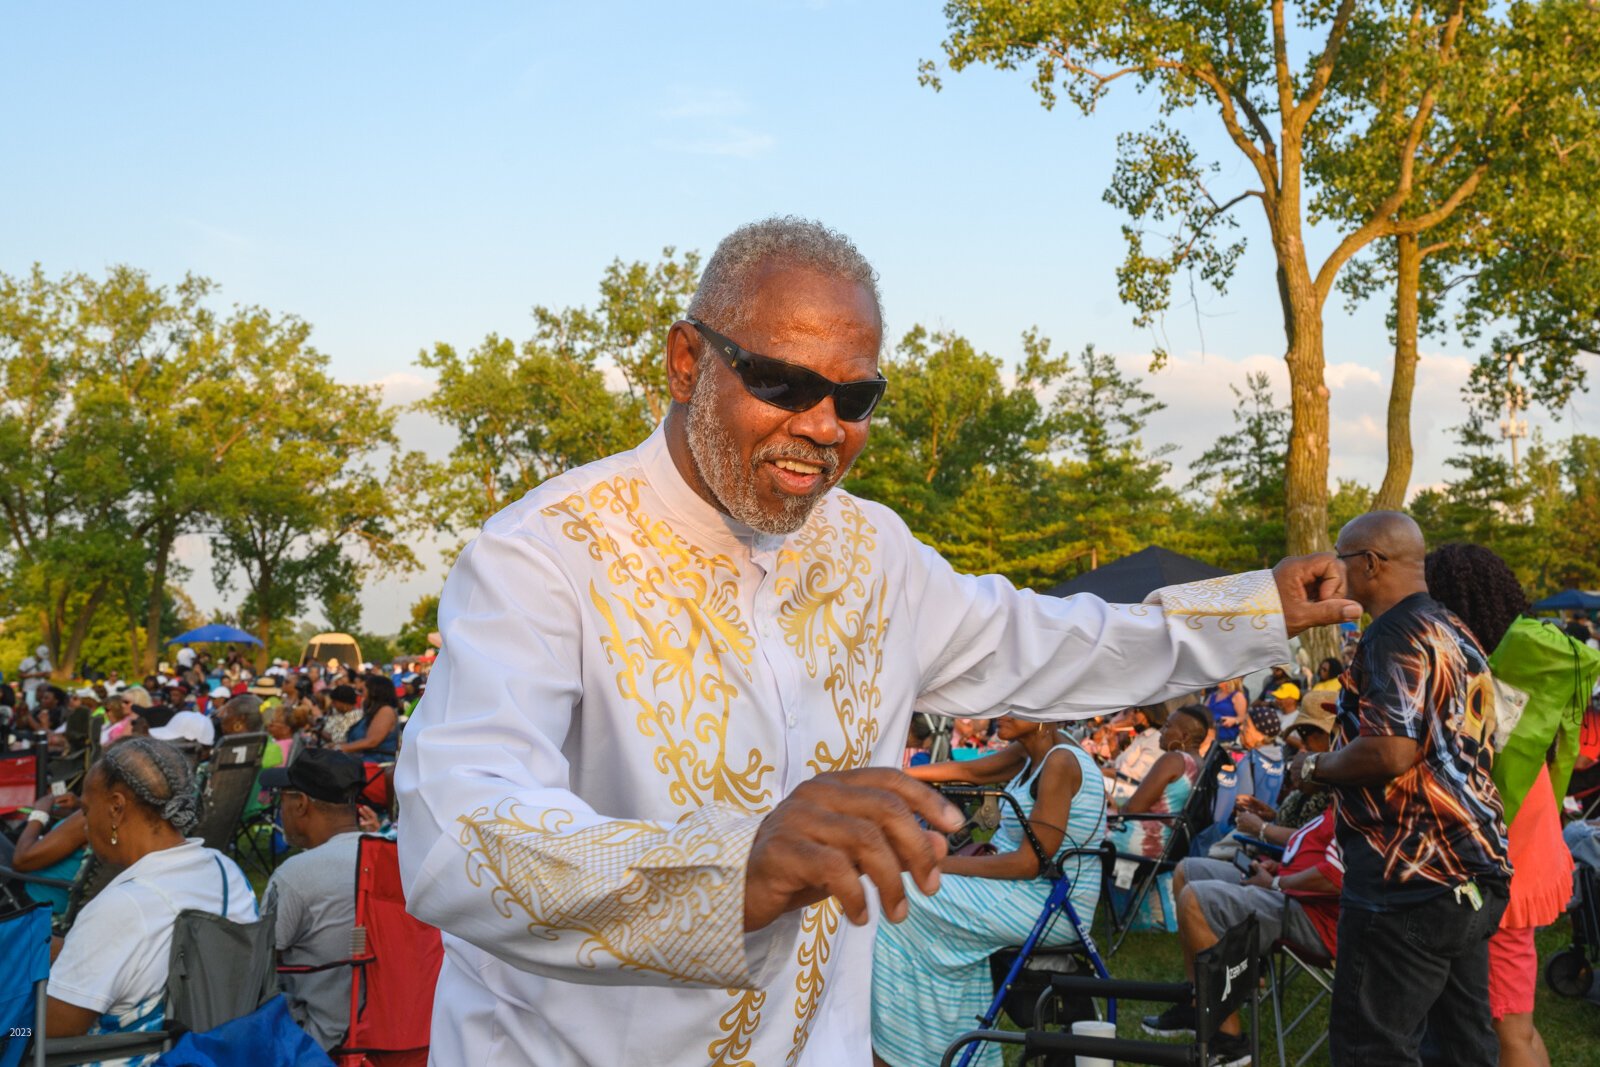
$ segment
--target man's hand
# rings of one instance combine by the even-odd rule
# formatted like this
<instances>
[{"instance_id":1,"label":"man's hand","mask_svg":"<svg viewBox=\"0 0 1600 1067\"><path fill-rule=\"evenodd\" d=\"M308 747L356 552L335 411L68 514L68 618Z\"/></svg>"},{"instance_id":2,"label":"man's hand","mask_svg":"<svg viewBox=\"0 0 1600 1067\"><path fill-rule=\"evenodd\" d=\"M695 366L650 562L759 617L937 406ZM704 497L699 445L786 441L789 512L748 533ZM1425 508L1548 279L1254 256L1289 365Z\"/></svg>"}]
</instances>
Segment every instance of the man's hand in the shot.
<instances>
[{"instance_id":1,"label":"man's hand","mask_svg":"<svg viewBox=\"0 0 1600 1067\"><path fill-rule=\"evenodd\" d=\"M1301 752L1291 762L1286 773L1289 786L1305 794L1312 794L1331 787L1326 783L1319 781L1312 781L1305 778L1303 771L1303 765L1310 756L1315 753ZM1325 760L1329 753L1321 753Z\"/></svg>"},{"instance_id":2,"label":"man's hand","mask_svg":"<svg viewBox=\"0 0 1600 1067\"><path fill-rule=\"evenodd\" d=\"M1262 836L1266 824L1261 816L1251 811L1239 811L1236 816L1236 828L1248 836L1259 838Z\"/></svg>"},{"instance_id":3,"label":"man's hand","mask_svg":"<svg viewBox=\"0 0 1600 1067\"><path fill-rule=\"evenodd\" d=\"M1288 636L1292 637L1312 627L1356 620L1361 617L1362 609L1358 603L1344 598L1345 582L1343 569L1333 553L1325 552L1304 556L1286 557L1274 567L1273 572L1282 606L1284 621Z\"/></svg>"},{"instance_id":4,"label":"man's hand","mask_svg":"<svg viewBox=\"0 0 1600 1067\"><path fill-rule=\"evenodd\" d=\"M1252 863L1251 874L1243 880L1243 884L1259 886L1263 888L1270 888L1272 879L1279 871L1279 864L1269 859L1258 859Z\"/></svg>"},{"instance_id":5,"label":"man's hand","mask_svg":"<svg viewBox=\"0 0 1600 1067\"><path fill-rule=\"evenodd\" d=\"M900 872L909 871L924 894L936 892L939 882L938 863L947 852L944 835L961 827L961 812L932 789L898 771L876 768L823 774L803 783L761 822L748 859L745 896L745 931L760 930L783 914L831 896L838 898L851 922L860 926L868 921L867 897L859 879L865 874L877 888L886 918L898 923L909 911ZM934 829L925 829L916 822L919 815Z\"/></svg>"}]
</instances>

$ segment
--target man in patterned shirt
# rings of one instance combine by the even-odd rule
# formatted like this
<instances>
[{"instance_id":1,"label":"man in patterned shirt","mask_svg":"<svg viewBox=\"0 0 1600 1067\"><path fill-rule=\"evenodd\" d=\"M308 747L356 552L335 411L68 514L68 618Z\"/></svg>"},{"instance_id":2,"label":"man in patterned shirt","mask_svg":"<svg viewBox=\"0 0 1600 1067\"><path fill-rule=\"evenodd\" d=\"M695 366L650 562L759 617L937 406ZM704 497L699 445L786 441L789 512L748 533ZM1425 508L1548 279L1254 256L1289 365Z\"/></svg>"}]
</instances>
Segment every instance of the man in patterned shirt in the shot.
<instances>
[{"instance_id":1,"label":"man in patterned shirt","mask_svg":"<svg viewBox=\"0 0 1600 1067\"><path fill-rule=\"evenodd\" d=\"M1441 1063L1495 1067L1499 1052L1488 1009L1487 944L1505 909L1510 868L1501 802L1490 777L1493 695L1485 655L1460 621L1428 595L1423 569L1424 539L1415 522L1399 512L1373 512L1351 521L1340 533L1335 552L1345 562L1348 593L1373 616L1345 677L1334 752L1298 756L1291 772L1310 782L1334 786L1338 802L1338 839L1346 862L1338 940L1340 952L1330 1021L1332 1058L1336 1067L1418 1064L1425 1031Z\"/></svg>"}]
</instances>

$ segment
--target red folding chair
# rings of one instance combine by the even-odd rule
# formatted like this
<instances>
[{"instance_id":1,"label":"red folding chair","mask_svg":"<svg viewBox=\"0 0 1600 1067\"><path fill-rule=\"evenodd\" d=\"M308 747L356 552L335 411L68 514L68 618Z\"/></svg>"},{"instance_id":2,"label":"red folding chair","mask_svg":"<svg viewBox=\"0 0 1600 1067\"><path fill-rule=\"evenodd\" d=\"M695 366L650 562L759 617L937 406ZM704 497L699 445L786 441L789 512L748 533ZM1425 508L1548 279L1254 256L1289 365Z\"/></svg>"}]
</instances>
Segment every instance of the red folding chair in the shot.
<instances>
[{"instance_id":1,"label":"red folding chair","mask_svg":"<svg viewBox=\"0 0 1600 1067\"><path fill-rule=\"evenodd\" d=\"M48 790L47 750L40 745L26 751L0 753L0 817L12 814L29 805Z\"/></svg>"},{"instance_id":2,"label":"red folding chair","mask_svg":"<svg viewBox=\"0 0 1600 1067\"><path fill-rule=\"evenodd\" d=\"M356 922L352 935L352 957L345 961L313 967L279 966L279 973L301 973L344 965L352 968L349 1030L342 1044L329 1052L338 1067L427 1067L434 991L443 956L440 932L406 913L395 841L367 834L360 841L356 885Z\"/></svg>"}]
</instances>

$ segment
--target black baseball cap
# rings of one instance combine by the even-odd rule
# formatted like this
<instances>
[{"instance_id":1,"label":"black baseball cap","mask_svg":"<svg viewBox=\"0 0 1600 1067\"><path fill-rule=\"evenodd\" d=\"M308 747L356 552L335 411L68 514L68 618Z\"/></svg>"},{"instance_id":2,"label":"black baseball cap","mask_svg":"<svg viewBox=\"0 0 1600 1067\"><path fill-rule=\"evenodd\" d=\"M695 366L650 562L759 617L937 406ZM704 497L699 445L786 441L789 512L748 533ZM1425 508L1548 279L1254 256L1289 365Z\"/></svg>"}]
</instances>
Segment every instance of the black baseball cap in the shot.
<instances>
[{"instance_id":1,"label":"black baseball cap","mask_svg":"<svg viewBox=\"0 0 1600 1067\"><path fill-rule=\"evenodd\" d=\"M285 789L302 793L317 800L335 804L350 804L366 782L365 769L362 761L348 754L325 748L307 748L289 765L262 770L259 781L262 788L278 790Z\"/></svg>"}]
</instances>

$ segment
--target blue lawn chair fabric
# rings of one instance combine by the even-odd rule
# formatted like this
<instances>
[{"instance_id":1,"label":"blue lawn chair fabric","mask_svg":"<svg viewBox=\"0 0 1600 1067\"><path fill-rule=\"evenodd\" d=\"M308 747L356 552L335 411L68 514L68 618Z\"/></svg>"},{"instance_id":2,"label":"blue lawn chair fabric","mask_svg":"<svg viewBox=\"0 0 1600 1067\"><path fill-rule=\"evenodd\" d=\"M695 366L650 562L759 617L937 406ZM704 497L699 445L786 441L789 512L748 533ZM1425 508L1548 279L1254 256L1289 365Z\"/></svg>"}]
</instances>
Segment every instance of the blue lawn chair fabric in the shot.
<instances>
[{"instance_id":1,"label":"blue lawn chair fabric","mask_svg":"<svg viewBox=\"0 0 1600 1067\"><path fill-rule=\"evenodd\" d=\"M29 1042L20 1033L31 1034L35 1021L35 986L49 973L50 907L37 905L0 921L0 960L4 960L5 983L0 989L0 1067L17 1067Z\"/></svg>"},{"instance_id":2,"label":"blue lawn chair fabric","mask_svg":"<svg viewBox=\"0 0 1600 1067\"><path fill-rule=\"evenodd\" d=\"M186 1033L171 1050L156 1061L155 1067L333 1067L331 1058L291 1019L284 996L278 994L251 1013L208 1031Z\"/></svg>"}]
</instances>

